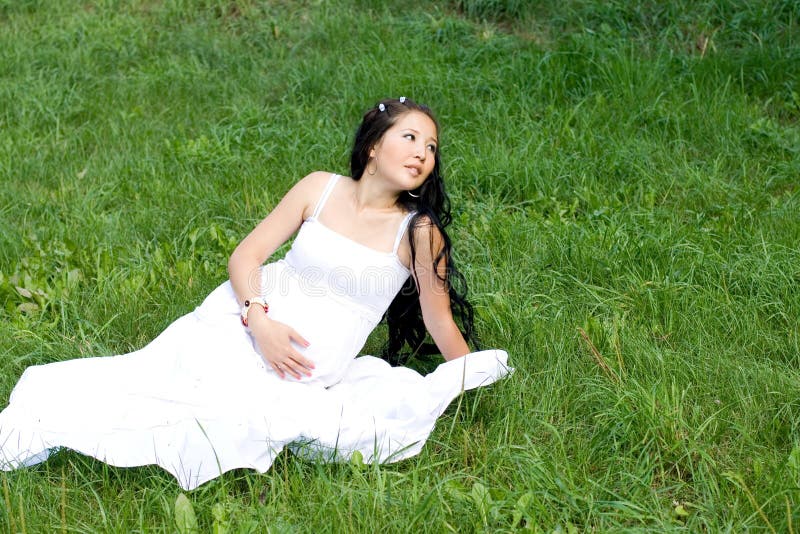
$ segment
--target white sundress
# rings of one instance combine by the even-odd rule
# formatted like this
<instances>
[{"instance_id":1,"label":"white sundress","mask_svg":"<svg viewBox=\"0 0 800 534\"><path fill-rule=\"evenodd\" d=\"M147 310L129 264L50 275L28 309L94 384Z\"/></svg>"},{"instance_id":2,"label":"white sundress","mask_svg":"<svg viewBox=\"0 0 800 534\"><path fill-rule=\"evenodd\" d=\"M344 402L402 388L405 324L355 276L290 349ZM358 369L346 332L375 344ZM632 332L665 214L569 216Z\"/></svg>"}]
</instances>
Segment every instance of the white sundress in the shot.
<instances>
[{"instance_id":1,"label":"white sundress","mask_svg":"<svg viewBox=\"0 0 800 534\"><path fill-rule=\"evenodd\" d=\"M357 450L366 462L392 462L418 454L440 415L461 391L492 383L508 373L507 354L501 350L478 351L443 364L426 376L371 356L355 357L410 274L396 254L412 213L400 224L392 252L382 252L366 247L324 226L317 218L339 177L332 175L311 217L304 221L285 259L262 266L262 289L271 317L290 325L311 343L307 348L295 347L316 364L311 378L281 380L259 355L253 340L240 323L238 303L229 281L216 288L196 310L178 319L143 349L124 355L78 359L29 367L13 390L7 407L0 414L0 469L8 470L43 462L54 448L67 447L115 466L125 467L157 464L175 476L180 486L188 491L234 468L251 468L264 473L285 447L304 457L333 461L346 460Z\"/></svg>"}]
</instances>

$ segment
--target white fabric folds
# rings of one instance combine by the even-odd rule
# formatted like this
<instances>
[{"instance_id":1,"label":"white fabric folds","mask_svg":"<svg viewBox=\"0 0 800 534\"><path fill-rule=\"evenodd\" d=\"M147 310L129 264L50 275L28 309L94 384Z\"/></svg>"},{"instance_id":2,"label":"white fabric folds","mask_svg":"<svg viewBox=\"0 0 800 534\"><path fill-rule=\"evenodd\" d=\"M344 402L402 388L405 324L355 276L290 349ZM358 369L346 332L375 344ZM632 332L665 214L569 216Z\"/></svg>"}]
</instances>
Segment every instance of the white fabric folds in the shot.
<instances>
[{"instance_id":1,"label":"white fabric folds","mask_svg":"<svg viewBox=\"0 0 800 534\"><path fill-rule=\"evenodd\" d=\"M28 368L12 393L9 406L0 414L0 468L8 470L42 462L54 448L66 447L120 467L157 464L175 476L182 489L192 489L234 468L251 468L264 473L287 445L296 454L325 461L347 460L358 450L366 462L394 462L419 453L439 416L461 391L487 385L508 374L507 355L503 350L483 350L443 364L425 377L408 368L392 367L381 359L366 355L352 360L340 382L327 388L314 383L283 380L231 349L225 326L211 327L192 313L173 323L162 335L142 350L121 356L77 359Z\"/></svg>"}]
</instances>

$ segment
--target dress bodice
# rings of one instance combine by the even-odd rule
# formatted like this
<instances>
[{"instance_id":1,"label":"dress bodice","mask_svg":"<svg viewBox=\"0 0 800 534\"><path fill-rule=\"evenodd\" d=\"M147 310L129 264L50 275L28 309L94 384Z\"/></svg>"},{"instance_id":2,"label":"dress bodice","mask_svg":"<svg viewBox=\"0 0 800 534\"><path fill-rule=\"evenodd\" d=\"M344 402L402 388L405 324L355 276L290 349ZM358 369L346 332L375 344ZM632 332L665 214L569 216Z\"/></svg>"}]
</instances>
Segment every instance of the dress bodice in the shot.
<instances>
[{"instance_id":1,"label":"dress bodice","mask_svg":"<svg viewBox=\"0 0 800 534\"><path fill-rule=\"evenodd\" d=\"M411 273L400 261L397 251L408 224L414 212L407 214L397 231L392 251L384 252L373 249L355 241L333 230L320 222L319 215L339 176L334 174L329 181L311 217L304 221L284 261L290 268L290 272L299 277L303 291L335 300L362 314L374 323L378 322ZM266 283L281 283L277 280Z\"/></svg>"}]
</instances>

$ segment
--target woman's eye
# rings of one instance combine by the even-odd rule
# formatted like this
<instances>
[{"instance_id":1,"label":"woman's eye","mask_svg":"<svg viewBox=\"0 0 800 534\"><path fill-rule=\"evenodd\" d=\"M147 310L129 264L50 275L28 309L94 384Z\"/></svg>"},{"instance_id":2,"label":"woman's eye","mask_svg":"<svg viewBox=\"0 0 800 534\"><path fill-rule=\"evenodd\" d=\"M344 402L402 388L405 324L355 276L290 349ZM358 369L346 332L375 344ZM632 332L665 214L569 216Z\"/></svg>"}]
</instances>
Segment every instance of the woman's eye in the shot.
<instances>
[{"instance_id":1,"label":"woman's eye","mask_svg":"<svg viewBox=\"0 0 800 534\"><path fill-rule=\"evenodd\" d=\"M437 149L437 146L432 144L428 145L429 150L433 153L436 153Z\"/></svg>"},{"instance_id":2,"label":"woman's eye","mask_svg":"<svg viewBox=\"0 0 800 534\"><path fill-rule=\"evenodd\" d=\"M416 140L414 134L408 133L404 135L404 137L412 141Z\"/></svg>"}]
</instances>

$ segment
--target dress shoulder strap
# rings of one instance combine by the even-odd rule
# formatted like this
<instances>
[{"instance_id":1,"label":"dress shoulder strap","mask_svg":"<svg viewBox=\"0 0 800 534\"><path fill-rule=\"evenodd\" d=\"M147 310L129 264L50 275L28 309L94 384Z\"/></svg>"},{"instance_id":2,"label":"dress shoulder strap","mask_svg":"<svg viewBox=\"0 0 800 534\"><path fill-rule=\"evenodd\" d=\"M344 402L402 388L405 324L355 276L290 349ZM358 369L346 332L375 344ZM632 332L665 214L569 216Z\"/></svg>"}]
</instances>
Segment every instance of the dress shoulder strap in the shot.
<instances>
[{"instance_id":1,"label":"dress shoulder strap","mask_svg":"<svg viewBox=\"0 0 800 534\"><path fill-rule=\"evenodd\" d=\"M401 223L398 230L393 247L392 253L397 254L398 249L402 239L407 229L409 222L413 216L418 212L412 211L407 214Z\"/></svg>"},{"instance_id":2,"label":"dress shoulder strap","mask_svg":"<svg viewBox=\"0 0 800 534\"><path fill-rule=\"evenodd\" d=\"M332 174L323 191L315 207L312 217L314 220L318 217L323 207L335 185L340 177L340 175L336 174Z\"/></svg>"}]
</instances>

